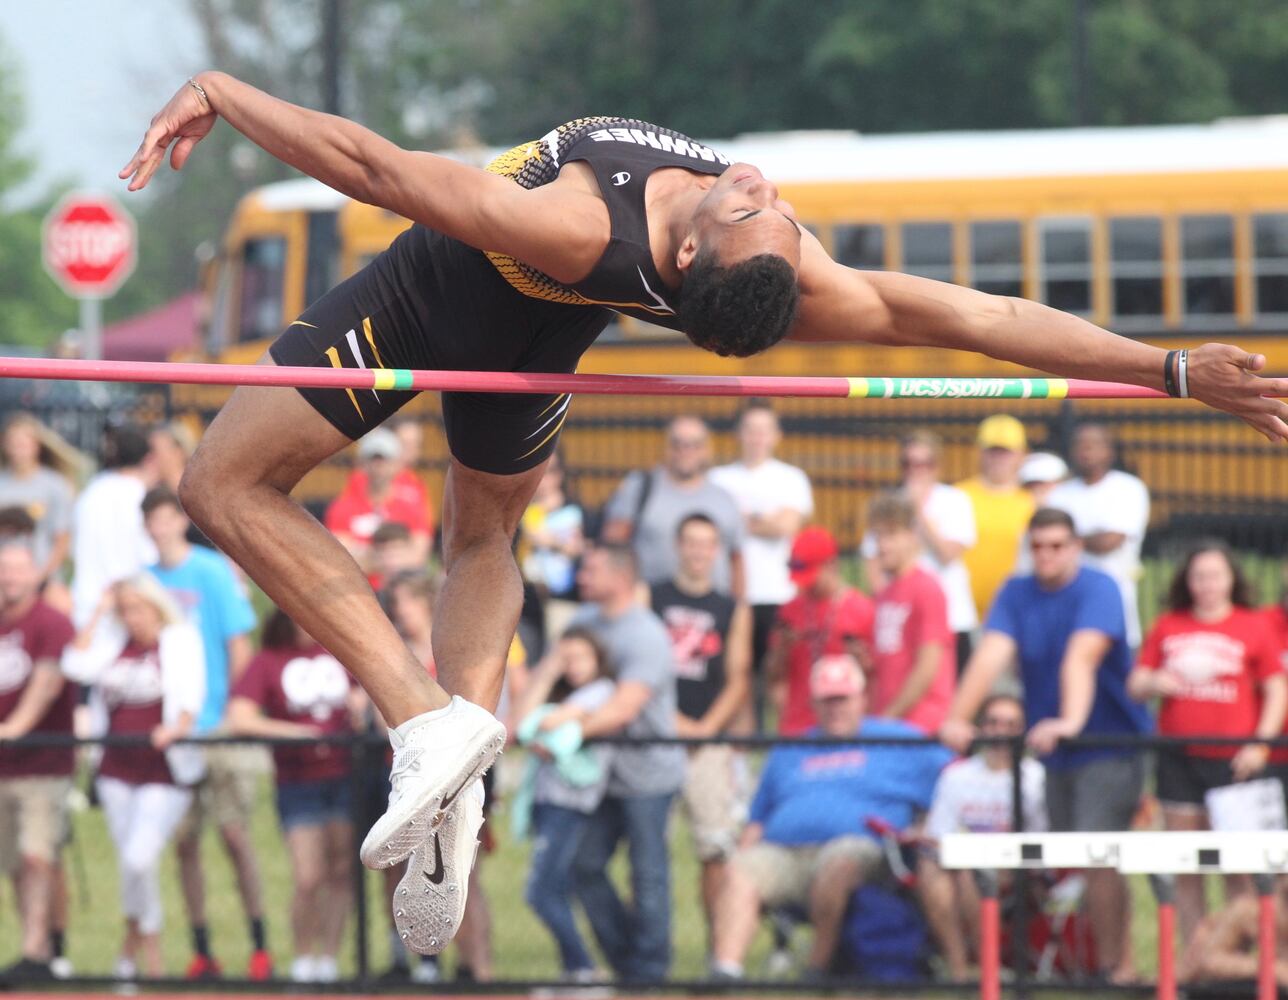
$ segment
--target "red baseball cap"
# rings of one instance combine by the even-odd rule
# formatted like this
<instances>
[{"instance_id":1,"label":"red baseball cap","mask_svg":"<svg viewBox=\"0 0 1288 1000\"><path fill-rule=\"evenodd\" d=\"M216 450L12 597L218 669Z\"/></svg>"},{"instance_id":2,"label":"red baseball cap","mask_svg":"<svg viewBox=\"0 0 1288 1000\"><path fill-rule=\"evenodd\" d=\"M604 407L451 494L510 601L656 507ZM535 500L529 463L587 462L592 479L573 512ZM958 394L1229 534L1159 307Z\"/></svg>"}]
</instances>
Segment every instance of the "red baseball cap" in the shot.
<instances>
[{"instance_id":1,"label":"red baseball cap","mask_svg":"<svg viewBox=\"0 0 1288 1000\"><path fill-rule=\"evenodd\" d=\"M838 549L835 539L826 528L814 526L803 529L794 540L791 550L789 564L789 571L792 582L799 588L808 588L814 583L822 566L838 558Z\"/></svg>"},{"instance_id":2,"label":"red baseball cap","mask_svg":"<svg viewBox=\"0 0 1288 1000\"><path fill-rule=\"evenodd\" d=\"M810 694L813 699L823 699L837 697L850 697L862 693L865 688L865 679L860 665L853 656L846 654L821 657L813 666L810 677Z\"/></svg>"}]
</instances>

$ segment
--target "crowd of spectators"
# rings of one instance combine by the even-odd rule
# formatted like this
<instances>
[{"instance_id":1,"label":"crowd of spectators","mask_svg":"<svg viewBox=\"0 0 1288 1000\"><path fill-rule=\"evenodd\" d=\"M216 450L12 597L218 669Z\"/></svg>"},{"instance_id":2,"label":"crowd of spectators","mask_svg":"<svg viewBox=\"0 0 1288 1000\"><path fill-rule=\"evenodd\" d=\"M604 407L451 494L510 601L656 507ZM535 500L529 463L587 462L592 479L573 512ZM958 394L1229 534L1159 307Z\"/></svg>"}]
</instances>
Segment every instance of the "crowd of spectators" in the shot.
<instances>
[{"instance_id":1,"label":"crowd of spectators","mask_svg":"<svg viewBox=\"0 0 1288 1000\"><path fill-rule=\"evenodd\" d=\"M892 978L922 974L929 955L954 980L971 973L979 898L972 880L937 866L935 841L960 830L1117 830L1139 823L1148 787L1166 829L1204 829L1209 793L1236 783L1288 776L1288 753L1268 749L1288 716L1288 601L1258 610L1238 557L1220 541L1197 542L1178 562L1161 615L1142 624L1137 593L1150 498L1144 482L1122 469L1110 428L1084 423L1073 436L1069 459L1029 451L1024 424L1005 414L979 424L977 473L956 485L942 481L943 443L926 430L900 440L898 484L858 513L862 543L849 553L818 523L808 475L776 456L783 437L774 408L756 400L738 415L736 462L715 467L711 427L694 415L669 422L662 464L627 475L600 513L580 506L557 457L549 464L515 542L530 598L507 663L498 714L528 755L485 789L488 815L503 791L512 835L532 842L525 898L548 932L569 982L665 980L672 962L672 812L683 812L690 830L712 977L739 979L765 915L811 928L800 974L815 983L844 972ZM389 756L354 753L340 737L383 732L383 722L340 663L279 610L255 614L245 576L193 529L175 492L194 439L184 426L108 428L98 472L75 493L64 446L31 415L11 415L0 434L0 866L12 879L23 932L15 977L65 976L67 801L80 764L72 747L10 746L29 734L127 737L85 757L119 862L123 932L116 972L121 978L162 974L160 859L174 846L191 945L190 979L223 975L207 917L203 829L213 829L233 871L250 949L247 978L333 982L353 894L354 843L384 807ZM358 442L354 469L323 519L363 568L386 613L427 671L435 675L434 505L414 467L424 448L419 423L402 419ZM1250 885L1231 879L1224 910L1206 915L1206 888L1196 876L1176 887L1187 974L1220 976L1237 967L1249 926ZM1129 891L1121 875L1097 869L1080 876L1089 972L1117 982L1133 979ZM273 969L252 813L268 776L292 876L290 969ZM456 976L484 981L492 976L490 914L479 876L495 828L488 822L457 944ZM408 955L391 926L389 981L435 981L440 963ZM1154 731L1166 736L1233 740L1168 746L1150 766L1130 739ZM755 733L783 736L757 773L739 740ZM609 866L621 848L629 861L626 899ZM1067 743L1085 735L1120 738L1088 747ZM384 874L388 897L404 873L398 866ZM271 750L218 737L273 740ZM579 908L596 947L581 936Z\"/></svg>"}]
</instances>

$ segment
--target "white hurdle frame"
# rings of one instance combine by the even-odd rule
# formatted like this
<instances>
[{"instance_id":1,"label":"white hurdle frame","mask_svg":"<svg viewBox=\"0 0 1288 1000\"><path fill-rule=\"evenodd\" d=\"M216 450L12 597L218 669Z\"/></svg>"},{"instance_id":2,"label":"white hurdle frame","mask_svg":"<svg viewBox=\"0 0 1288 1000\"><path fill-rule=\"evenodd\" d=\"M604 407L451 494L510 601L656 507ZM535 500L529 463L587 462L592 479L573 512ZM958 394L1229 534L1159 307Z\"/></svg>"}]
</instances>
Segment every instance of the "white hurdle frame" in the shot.
<instances>
[{"instance_id":1,"label":"white hurdle frame","mask_svg":"<svg viewBox=\"0 0 1288 1000\"><path fill-rule=\"evenodd\" d=\"M984 880L981 920L981 1000L998 1000L1000 994L999 932L995 872L1009 870L1110 868L1126 874L1150 874L1159 908L1159 957L1158 996L1161 1000L1176 1000L1172 882L1177 874L1249 874L1255 876L1260 905L1259 933L1258 1000L1273 1000L1278 994L1274 976L1275 904L1273 875L1288 874L1288 832L1143 831L1111 833L954 833L943 836L939 846L940 867L951 870L969 870L995 876Z\"/></svg>"}]
</instances>

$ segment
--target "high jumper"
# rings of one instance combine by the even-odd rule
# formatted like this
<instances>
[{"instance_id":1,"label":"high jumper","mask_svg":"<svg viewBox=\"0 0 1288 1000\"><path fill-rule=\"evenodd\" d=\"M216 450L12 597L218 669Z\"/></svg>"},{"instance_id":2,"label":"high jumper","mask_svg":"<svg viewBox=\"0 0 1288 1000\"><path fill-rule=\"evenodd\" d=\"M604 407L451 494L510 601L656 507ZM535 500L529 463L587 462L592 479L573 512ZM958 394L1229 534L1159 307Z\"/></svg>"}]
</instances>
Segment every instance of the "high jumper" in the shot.
<instances>
[{"instance_id":1,"label":"high jumper","mask_svg":"<svg viewBox=\"0 0 1288 1000\"><path fill-rule=\"evenodd\" d=\"M220 117L270 155L353 198L389 210L415 223L367 267L320 298L281 334L261 363L343 368L569 373L616 311L682 331L699 347L724 355L751 356L784 339L959 349L1074 378L1121 381L1189 396L1242 418L1270 440L1288 440L1288 379L1261 378L1266 358L1229 345L1206 344L1185 354L1138 343L1042 305L897 273L857 271L834 262L755 165L737 163L673 130L617 117L577 118L499 157L484 171L430 153L406 151L354 122L289 104L221 72L204 72L184 83L153 119L138 150L120 174L132 192L145 187L166 158L179 170ZM364 864L384 868L411 857L395 901L396 926L410 948L438 952L458 929L482 809L479 779L504 744L504 729L494 716L505 659L519 616L522 587L510 540L556 445L571 396L445 392L441 404L451 456L443 504L444 582L432 642L441 685L428 676L385 617L358 565L332 536L288 496L303 474L393 414L415 394L395 389L282 388L239 387L206 432L180 486L181 499L195 522L285 611L357 676L388 723L395 751L389 807L361 845ZM650 692L627 682L600 717L607 732L616 709L625 719Z\"/></svg>"}]
</instances>

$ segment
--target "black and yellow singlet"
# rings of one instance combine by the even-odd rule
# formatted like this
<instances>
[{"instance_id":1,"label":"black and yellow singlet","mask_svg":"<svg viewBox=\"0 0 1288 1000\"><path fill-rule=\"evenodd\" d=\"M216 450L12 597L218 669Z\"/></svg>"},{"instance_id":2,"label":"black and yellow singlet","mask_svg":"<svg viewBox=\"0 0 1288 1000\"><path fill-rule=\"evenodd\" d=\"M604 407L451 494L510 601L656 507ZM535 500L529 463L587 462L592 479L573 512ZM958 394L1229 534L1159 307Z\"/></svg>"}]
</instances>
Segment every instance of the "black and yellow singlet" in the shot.
<instances>
[{"instance_id":1,"label":"black and yellow singlet","mask_svg":"<svg viewBox=\"0 0 1288 1000\"><path fill-rule=\"evenodd\" d=\"M531 189L552 182L567 162L584 161L593 169L610 214L611 236L603 255L585 279L565 286L527 264L502 254L487 254L416 223L365 268L313 303L274 343L269 353L281 365L493 371L570 372L616 311L678 330L669 293L656 272L649 244L644 195L648 175L662 167L682 167L699 173L720 174L729 164L722 155L674 131L631 119L584 117L498 156L487 168ZM536 466L553 451L570 405L569 396L443 393L443 420L452 455L463 464L486 473L514 474ZM407 391L301 389L301 393L321 415L350 438L357 439L393 414L415 394Z\"/></svg>"}]
</instances>

